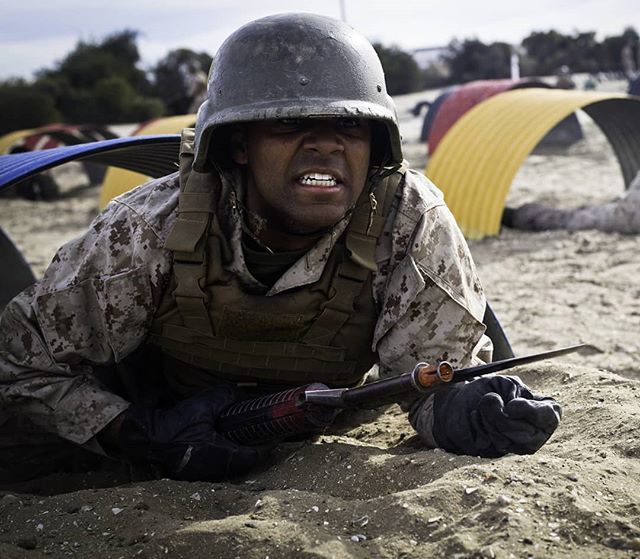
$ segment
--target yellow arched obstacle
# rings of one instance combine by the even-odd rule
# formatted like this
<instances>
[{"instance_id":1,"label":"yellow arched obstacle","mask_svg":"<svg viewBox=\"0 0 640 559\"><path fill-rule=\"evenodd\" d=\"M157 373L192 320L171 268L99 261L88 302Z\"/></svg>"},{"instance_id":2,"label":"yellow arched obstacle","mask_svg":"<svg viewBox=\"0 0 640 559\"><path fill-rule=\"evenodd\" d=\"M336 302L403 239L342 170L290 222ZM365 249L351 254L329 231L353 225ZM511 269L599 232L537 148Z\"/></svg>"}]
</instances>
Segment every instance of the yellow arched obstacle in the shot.
<instances>
[{"instance_id":1,"label":"yellow arched obstacle","mask_svg":"<svg viewBox=\"0 0 640 559\"><path fill-rule=\"evenodd\" d=\"M460 118L444 137L427 165L426 174L444 193L446 201L467 238L479 239L485 236L498 234L505 201L512 182L519 168L530 153L549 130L574 111L581 109L591 117L606 135L618 159L627 187L640 168L640 98L621 94L531 88L507 91L483 101Z\"/></svg>"},{"instance_id":2,"label":"yellow arched obstacle","mask_svg":"<svg viewBox=\"0 0 640 559\"><path fill-rule=\"evenodd\" d=\"M147 176L120 168L110 167L105 176L100 193L99 207L104 208L111 199L145 182L150 178ZM180 133L183 128L194 126L196 119L196 114L189 114L162 118L154 120L136 130L134 135L150 135Z\"/></svg>"},{"instance_id":3,"label":"yellow arched obstacle","mask_svg":"<svg viewBox=\"0 0 640 559\"><path fill-rule=\"evenodd\" d=\"M28 136L35 131L32 129L22 129L8 133L0 138L0 155L7 154L11 146L23 138Z\"/></svg>"}]
</instances>

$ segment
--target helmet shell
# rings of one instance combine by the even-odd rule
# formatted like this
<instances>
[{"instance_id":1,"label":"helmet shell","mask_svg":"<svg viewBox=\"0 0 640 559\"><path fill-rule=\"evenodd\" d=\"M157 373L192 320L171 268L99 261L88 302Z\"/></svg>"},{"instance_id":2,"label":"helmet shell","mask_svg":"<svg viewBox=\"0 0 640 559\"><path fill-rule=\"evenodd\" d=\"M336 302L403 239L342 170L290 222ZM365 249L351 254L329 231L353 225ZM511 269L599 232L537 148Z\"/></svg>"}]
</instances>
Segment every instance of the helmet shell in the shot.
<instances>
[{"instance_id":1,"label":"helmet shell","mask_svg":"<svg viewBox=\"0 0 640 559\"><path fill-rule=\"evenodd\" d=\"M207 99L198 110L196 127L194 168L205 169L213 132L223 126L235 123L287 118L314 118L353 117L371 119L384 124L382 137L387 164L400 164L403 158L395 104L387 92L382 66L376 52L366 38L345 23L331 18L312 14L282 14L263 18L245 25L228 37L216 54L209 74Z\"/></svg>"}]
</instances>

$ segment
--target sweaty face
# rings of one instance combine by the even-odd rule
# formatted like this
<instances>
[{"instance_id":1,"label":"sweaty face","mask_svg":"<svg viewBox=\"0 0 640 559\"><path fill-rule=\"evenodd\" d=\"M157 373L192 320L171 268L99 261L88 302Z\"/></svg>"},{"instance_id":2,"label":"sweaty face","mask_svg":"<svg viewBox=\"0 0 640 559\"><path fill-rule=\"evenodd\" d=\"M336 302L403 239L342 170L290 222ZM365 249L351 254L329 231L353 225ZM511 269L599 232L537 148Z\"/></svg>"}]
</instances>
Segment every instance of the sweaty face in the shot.
<instances>
[{"instance_id":1,"label":"sweaty face","mask_svg":"<svg viewBox=\"0 0 640 559\"><path fill-rule=\"evenodd\" d=\"M329 119L287 119L250 123L245 126L236 141L233 153L234 161L246 168L247 183L246 206L266 220L266 231L261 235L267 244L277 250L294 250L308 245L310 237L321 233L337 223L354 204L365 186L369 164L371 141L371 127L369 121L353 118L333 118Z\"/></svg>"}]
</instances>

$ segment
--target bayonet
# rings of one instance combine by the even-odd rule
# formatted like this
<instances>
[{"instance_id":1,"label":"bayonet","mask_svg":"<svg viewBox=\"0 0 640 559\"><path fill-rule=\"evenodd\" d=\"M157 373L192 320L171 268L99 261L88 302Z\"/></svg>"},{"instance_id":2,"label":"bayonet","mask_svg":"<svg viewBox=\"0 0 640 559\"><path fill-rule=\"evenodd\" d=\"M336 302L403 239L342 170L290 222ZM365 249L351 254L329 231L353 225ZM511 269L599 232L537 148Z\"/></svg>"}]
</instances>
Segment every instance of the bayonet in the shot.
<instances>
[{"instance_id":1,"label":"bayonet","mask_svg":"<svg viewBox=\"0 0 640 559\"><path fill-rule=\"evenodd\" d=\"M459 369L455 369L449 361L442 361L434 365L419 362L411 372L350 388L331 388L319 383L299 387L235 404L222 413L219 420L218 429L228 437L241 444L259 444L272 440L278 440L292 435L317 431L331 424L341 409L360 408L375 408L388 403L407 401L454 383L463 382L477 377L507 370L520 366L576 352L587 348L587 344L578 344L553 350Z\"/></svg>"}]
</instances>

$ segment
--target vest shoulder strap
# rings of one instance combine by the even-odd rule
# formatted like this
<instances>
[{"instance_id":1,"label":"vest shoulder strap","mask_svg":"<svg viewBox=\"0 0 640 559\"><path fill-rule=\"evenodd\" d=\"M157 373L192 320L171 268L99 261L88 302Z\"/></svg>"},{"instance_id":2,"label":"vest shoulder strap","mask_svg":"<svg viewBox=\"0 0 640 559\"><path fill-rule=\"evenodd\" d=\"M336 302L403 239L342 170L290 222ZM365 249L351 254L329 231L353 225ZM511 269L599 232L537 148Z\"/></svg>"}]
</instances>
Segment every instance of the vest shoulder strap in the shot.
<instances>
[{"instance_id":1,"label":"vest shoulder strap","mask_svg":"<svg viewBox=\"0 0 640 559\"><path fill-rule=\"evenodd\" d=\"M378 181L368 194L368 200L359 201L354 210L354 214L346 231L346 238L345 243L351 259L361 266L372 271L376 271L375 253L378 240L382 233L394 199L399 188L404 179L406 169L402 168Z\"/></svg>"},{"instance_id":2,"label":"vest shoulder strap","mask_svg":"<svg viewBox=\"0 0 640 559\"><path fill-rule=\"evenodd\" d=\"M175 299L178 310L186 326L213 336L213 330L207 308L207 298L204 288L207 258L206 249L208 232L212 221L215 217L215 197L220 188L220 177L215 173L201 173L193 170L192 165L194 157L194 128L185 128L182 133L179 161L180 167L180 188L177 219L165 243L165 247L174 253L174 275L176 280Z\"/></svg>"},{"instance_id":3,"label":"vest shoulder strap","mask_svg":"<svg viewBox=\"0 0 640 559\"><path fill-rule=\"evenodd\" d=\"M345 245L348 255L338 266L330 287L330 297L322 311L303 339L308 343L328 345L355 311L354 305L372 271L376 271L375 250L397 191L404 177L404 172L398 171L380 180L368 194L368 201L358 203L345 234Z\"/></svg>"}]
</instances>

